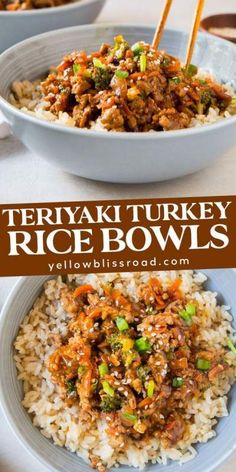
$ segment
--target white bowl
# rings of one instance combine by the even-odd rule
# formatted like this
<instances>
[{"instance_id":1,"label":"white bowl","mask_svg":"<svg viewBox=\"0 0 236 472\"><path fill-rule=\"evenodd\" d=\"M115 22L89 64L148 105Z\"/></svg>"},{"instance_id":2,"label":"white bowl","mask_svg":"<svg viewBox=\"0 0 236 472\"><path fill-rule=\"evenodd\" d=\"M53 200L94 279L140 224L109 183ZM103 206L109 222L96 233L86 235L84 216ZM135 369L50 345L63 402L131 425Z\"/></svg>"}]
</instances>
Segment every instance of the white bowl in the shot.
<instances>
[{"instance_id":1,"label":"white bowl","mask_svg":"<svg viewBox=\"0 0 236 472\"><path fill-rule=\"evenodd\" d=\"M133 26L89 25L55 31L26 40L5 52L0 58L0 107L8 119L14 132L30 150L38 154L55 165L69 172L84 177L104 181L126 183L142 183L176 178L199 170L211 164L236 143L236 135L235 131L236 117L232 117L204 127L165 132L131 133L113 133L66 127L40 120L13 107L7 100L12 80L32 79L42 76L50 66L59 63L64 54L76 49L97 50L103 42L112 42L115 35L123 34L131 44L139 40L151 42L155 28L146 26ZM236 86L236 47L231 43L206 34L199 34L193 62L200 65L202 69L210 69L216 72L218 78L225 82L231 81ZM165 32L161 46L167 52L183 59L186 52L188 35L180 31L169 30Z\"/></svg>"},{"instance_id":2,"label":"white bowl","mask_svg":"<svg viewBox=\"0 0 236 472\"><path fill-rule=\"evenodd\" d=\"M42 290L43 283L52 277L44 276L40 277L29 277L21 278L12 291L1 313L0 324L0 399L4 414L17 437L29 452L33 454L37 459L52 471L57 472L92 472L91 467L75 455L64 448L57 447L50 440L46 439L32 423L30 416L21 404L23 393L21 382L17 380L17 376L13 354L13 344L23 318L31 308L35 300ZM214 472L236 449L236 431L235 427L236 415L236 384L229 393L229 416L219 420L216 428L217 436L206 443L197 446L198 454L194 459L180 466L175 462L169 462L166 466L158 464L154 465L150 464L145 468L145 472ZM228 270L203 270L208 278L205 288L219 293L218 302L222 304L231 305L232 313L236 315L236 271ZM118 469L112 467L111 472L137 472L137 469L122 466Z\"/></svg>"},{"instance_id":3,"label":"white bowl","mask_svg":"<svg viewBox=\"0 0 236 472\"><path fill-rule=\"evenodd\" d=\"M36 9L12 12L6 11L0 11L0 53L18 42L35 35L59 28L92 23L96 18L100 12L106 0L73 0L72 2L61 6L49 8Z\"/></svg>"}]
</instances>

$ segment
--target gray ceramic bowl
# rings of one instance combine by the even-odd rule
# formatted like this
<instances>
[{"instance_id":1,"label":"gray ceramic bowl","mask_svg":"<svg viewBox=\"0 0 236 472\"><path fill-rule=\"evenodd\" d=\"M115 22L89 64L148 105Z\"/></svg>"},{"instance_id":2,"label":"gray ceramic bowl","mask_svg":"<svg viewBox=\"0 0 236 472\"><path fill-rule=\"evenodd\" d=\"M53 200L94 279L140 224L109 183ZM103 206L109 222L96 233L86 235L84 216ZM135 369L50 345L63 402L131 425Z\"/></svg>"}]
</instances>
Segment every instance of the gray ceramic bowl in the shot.
<instances>
[{"instance_id":1,"label":"gray ceramic bowl","mask_svg":"<svg viewBox=\"0 0 236 472\"><path fill-rule=\"evenodd\" d=\"M11 293L2 311L0 322L0 398L3 410L10 425L23 445L46 466L54 472L91 472L91 468L75 455L54 445L42 435L32 424L29 416L21 404L22 392L22 387L16 376L16 371L13 358L13 342L16 336L21 322L26 314L32 306L34 301L42 289L42 284L51 277L28 277L20 279ZM235 428L236 416L236 384L230 393L229 408L230 412L229 416L221 419L217 426L217 436L208 442L197 447L199 454L191 461L180 466L171 461L167 466L153 465L146 466L145 470L151 472L211 472L217 469L236 449L236 432ZM209 277L206 288L219 293L218 303L230 305L236 318L236 272L232 270L207 270L203 272ZM135 472L136 469L125 467L112 469L112 472Z\"/></svg>"},{"instance_id":2,"label":"gray ceramic bowl","mask_svg":"<svg viewBox=\"0 0 236 472\"><path fill-rule=\"evenodd\" d=\"M0 53L18 42L35 35L59 28L77 25L92 23L98 15L106 0L73 0L69 4L57 7L14 12L0 11Z\"/></svg>"},{"instance_id":3,"label":"gray ceramic bowl","mask_svg":"<svg viewBox=\"0 0 236 472\"><path fill-rule=\"evenodd\" d=\"M6 51L0 58L0 96L0 107L12 126L13 131L27 147L55 165L67 171L84 177L111 182L136 183L164 180L182 176L201 169L213 162L236 143L235 124L236 126L236 116L206 127L158 133L106 133L84 129L68 128L37 119L16 109L7 102L10 84L14 80L31 79L42 76L51 65L58 64L65 53L77 49L95 50L104 42L112 41L115 35L122 33L131 44L139 40L151 41L154 33L154 27L130 26L88 25L51 32L25 41ZM204 69L212 69L223 82L231 81L236 85L236 49L233 44L206 34L200 34L198 40L193 61ZM169 31L165 32L161 47L174 55L184 58L188 36L180 31Z\"/></svg>"}]
</instances>

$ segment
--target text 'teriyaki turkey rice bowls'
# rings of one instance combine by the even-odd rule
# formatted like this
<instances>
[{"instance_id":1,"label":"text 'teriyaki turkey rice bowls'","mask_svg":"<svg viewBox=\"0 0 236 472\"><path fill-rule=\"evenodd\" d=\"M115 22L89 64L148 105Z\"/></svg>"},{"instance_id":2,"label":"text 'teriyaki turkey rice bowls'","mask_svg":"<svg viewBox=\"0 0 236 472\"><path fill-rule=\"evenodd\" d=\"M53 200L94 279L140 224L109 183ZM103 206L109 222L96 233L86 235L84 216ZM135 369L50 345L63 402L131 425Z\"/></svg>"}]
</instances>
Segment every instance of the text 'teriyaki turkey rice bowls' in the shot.
<instances>
[{"instance_id":1,"label":"text 'teriyaki turkey rice bowls'","mask_svg":"<svg viewBox=\"0 0 236 472\"><path fill-rule=\"evenodd\" d=\"M27 40L6 51L0 58L1 77L0 82L0 106L15 133L29 149L66 171L88 178L111 182L136 183L164 180L182 176L201 169L212 163L235 144L235 126L236 50L233 44L205 34L199 34L193 62L187 70L182 63L187 47L188 34L172 30L166 31L159 51L153 50L150 46L155 28L143 26L88 25L50 32Z\"/></svg>"},{"instance_id":2,"label":"text 'teriyaki turkey rice bowls'","mask_svg":"<svg viewBox=\"0 0 236 472\"><path fill-rule=\"evenodd\" d=\"M115 471L128 472L143 469L153 472L176 472L180 462L182 472L213 472L236 450L235 417L236 380L235 313L236 308L235 287L236 274L235 270L206 270L202 271L159 271L137 273L79 274L60 277L26 277L19 280L4 306L0 323L0 396L2 407L10 424L23 445L51 470L58 472L90 472L93 468L99 472Z\"/></svg>"},{"instance_id":3,"label":"text 'teriyaki turkey rice bowls'","mask_svg":"<svg viewBox=\"0 0 236 472\"><path fill-rule=\"evenodd\" d=\"M92 23L96 18L100 12L106 0L14 0L0 0L0 53L16 43L32 36L59 28Z\"/></svg>"}]
</instances>

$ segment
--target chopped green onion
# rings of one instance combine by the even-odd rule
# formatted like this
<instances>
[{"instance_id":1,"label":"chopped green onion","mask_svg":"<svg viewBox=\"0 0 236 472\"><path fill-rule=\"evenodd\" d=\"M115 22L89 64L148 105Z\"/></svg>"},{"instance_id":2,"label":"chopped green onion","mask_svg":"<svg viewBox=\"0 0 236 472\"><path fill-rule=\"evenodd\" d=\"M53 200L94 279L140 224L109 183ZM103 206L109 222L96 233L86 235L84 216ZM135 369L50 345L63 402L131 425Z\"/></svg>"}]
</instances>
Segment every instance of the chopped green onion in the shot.
<instances>
[{"instance_id":1,"label":"chopped green onion","mask_svg":"<svg viewBox=\"0 0 236 472\"><path fill-rule=\"evenodd\" d=\"M150 352L152 348L151 349L151 345L149 341L149 340L143 337L141 337L135 341L135 347L138 352Z\"/></svg>"},{"instance_id":2,"label":"chopped green onion","mask_svg":"<svg viewBox=\"0 0 236 472\"><path fill-rule=\"evenodd\" d=\"M198 70L197 66L193 65L194 64L189 64L185 70L185 74L186 76L191 78L192 77L197 74Z\"/></svg>"},{"instance_id":3,"label":"chopped green onion","mask_svg":"<svg viewBox=\"0 0 236 472\"><path fill-rule=\"evenodd\" d=\"M179 77L173 77L169 79L171 80L170 81L176 84L177 85L178 83L179 85L181 81Z\"/></svg>"},{"instance_id":4,"label":"chopped green onion","mask_svg":"<svg viewBox=\"0 0 236 472\"><path fill-rule=\"evenodd\" d=\"M210 361L203 359L197 359L196 365L197 369L204 371L206 371L210 369L211 365Z\"/></svg>"},{"instance_id":5,"label":"chopped green onion","mask_svg":"<svg viewBox=\"0 0 236 472\"><path fill-rule=\"evenodd\" d=\"M108 365L105 363L101 363L103 364L100 364L98 368L100 376L103 377L107 374L109 370L108 369Z\"/></svg>"},{"instance_id":6,"label":"chopped green onion","mask_svg":"<svg viewBox=\"0 0 236 472\"><path fill-rule=\"evenodd\" d=\"M126 71L120 70L116 70L115 75L117 77L123 79L127 78L129 75L130 74Z\"/></svg>"},{"instance_id":7,"label":"chopped green onion","mask_svg":"<svg viewBox=\"0 0 236 472\"><path fill-rule=\"evenodd\" d=\"M73 65L73 71L75 75L81 68L81 65L76 63L74 64Z\"/></svg>"},{"instance_id":8,"label":"chopped green onion","mask_svg":"<svg viewBox=\"0 0 236 472\"><path fill-rule=\"evenodd\" d=\"M133 423L134 423L138 420L137 416L127 413L123 413L122 416L129 421Z\"/></svg>"},{"instance_id":9,"label":"chopped green onion","mask_svg":"<svg viewBox=\"0 0 236 472\"><path fill-rule=\"evenodd\" d=\"M196 313L196 306L194 304L188 303L190 304L187 304L185 308L187 313L191 316L194 316Z\"/></svg>"},{"instance_id":10,"label":"chopped green onion","mask_svg":"<svg viewBox=\"0 0 236 472\"><path fill-rule=\"evenodd\" d=\"M191 326L192 324L192 315L190 314L185 310L181 310L179 313L179 315L185 322L188 326Z\"/></svg>"},{"instance_id":11,"label":"chopped green onion","mask_svg":"<svg viewBox=\"0 0 236 472\"><path fill-rule=\"evenodd\" d=\"M120 317L117 317L115 321L118 329L120 330L118 331L124 331L129 329L129 326L127 322L124 318Z\"/></svg>"},{"instance_id":12,"label":"chopped green onion","mask_svg":"<svg viewBox=\"0 0 236 472\"><path fill-rule=\"evenodd\" d=\"M111 397L114 397L115 393L113 389L107 381L103 381L102 383L103 389L106 394Z\"/></svg>"},{"instance_id":13,"label":"chopped green onion","mask_svg":"<svg viewBox=\"0 0 236 472\"><path fill-rule=\"evenodd\" d=\"M230 338L227 338L227 345L232 352L236 354L236 348Z\"/></svg>"},{"instance_id":14,"label":"chopped green onion","mask_svg":"<svg viewBox=\"0 0 236 472\"><path fill-rule=\"evenodd\" d=\"M133 52L135 56L140 55L143 51L144 49L142 44L140 43L135 43L131 48L131 49Z\"/></svg>"},{"instance_id":15,"label":"chopped green onion","mask_svg":"<svg viewBox=\"0 0 236 472\"><path fill-rule=\"evenodd\" d=\"M207 84L206 80L200 79L199 82L201 85L206 85Z\"/></svg>"},{"instance_id":16,"label":"chopped green onion","mask_svg":"<svg viewBox=\"0 0 236 472\"><path fill-rule=\"evenodd\" d=\"M141 72L145 72L147 67L147 56L145 54L141 54L140 59L140 70Z\"/></svg>"},{"instance_id":17,"label":"chopped green onion","mask_svg":"<svg viewBox=\"0 0 236 472\"><path fill-rule=\"evenodd\" d=\"M183 384L183 379L180 377L177 377L173 378L172 382L172 386L176 388L178 388L182 386Z\"/></svg>"},{"instance_id":18,"label":"chopped green onion","mask_svg":"<svg viewBox=\"0 0 236 472\"><path fill-rule=\"evenodd\" d=\"M148 383L147 390L147 394L148 398L152 398L153 397L155 388L155 384L153 380L150 380Z\"/></svg>"},{"instance_id":19,"label":"chopped green onion","mask_svg":"<svg viewBox=\"0 0 236 472\"><path fill-rule=\"evenodd\" d=\"M100 59L94 58L93 60L93 64L95 68L101 69L105 70L106 69L106 65L99 60Z\"/></svg>"},{"instance_id":20,"label":"chopped green onion","mask_svg":"<svg viewBox=\"0 0 236 472\"><path fill-rule=\"evenodd\" d=\"M83 375L83 374L86 370L86 366L84 365L82 365L78 367L77 371L79 375Z\"/></svg>"}]
</instances>

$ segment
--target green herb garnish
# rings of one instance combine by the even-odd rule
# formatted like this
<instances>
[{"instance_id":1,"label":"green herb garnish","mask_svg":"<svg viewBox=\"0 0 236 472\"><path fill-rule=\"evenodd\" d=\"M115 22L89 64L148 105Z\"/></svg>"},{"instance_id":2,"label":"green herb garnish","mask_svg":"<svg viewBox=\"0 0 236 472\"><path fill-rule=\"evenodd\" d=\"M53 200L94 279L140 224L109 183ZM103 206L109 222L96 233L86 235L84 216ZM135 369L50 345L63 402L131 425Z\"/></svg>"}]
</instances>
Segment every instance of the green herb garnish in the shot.
<instances>
[{"instance_id":1,"label":"green herb garnish","mask_svg":"<svg viewBox=\"0 0 236 472\"><path fill-rule=\"evenodd\" d=\"M138 42L134 44L131 48L131 49L135 56L137 56L141 54L144 50L144 48L142 44Z\"/></svg>"},{"instance_id":2,"label":"green herb garnish","mask_svg":"<svg viewBox=\"0 0 236 472\"><path fill-rule=\"evenodd\" d=\"M193 64L189 64L184 70L185 74L188 78L190 78L196 75L198 71L198 70L197 66Z\"/></svg>"},{"instance_id":3,"label":"green herb garnish","mask_svg":"<svg viewBox=\"0 0 236 472\"><path fill-rule=\"evenodd\" d=\"M93 58L93 63L94 67L98 69L102 69L105 70L107 68L105 64L101 62L98 58Z\"/></svg>"},{"instance_id":4,"label":"green herb garnish","mask_svg":"<svg viewBox=\"0 0 236 472\"><path fill-rule=\"evenodd\" d=\"M137 419L138 420L137 416L127 413L123 413L122 416L129 421L133 423L136 423Z\"/></svg>"},{"instance_id":5,"label":"green herb garnish","mask_svg":"<svg viewBox=\"0 0 236 472\"><path fill-rule=\"evenodd\" d=\"M193 304L190 303L186 305L185 310L181 310L179 314L181 318L185 321L188 326L191 326L192 324L192 318L196 313L196 306Z\"/></svg>"},{"instance_id":6,"label":"green herb garnish","mask_svg":"<svg viewBox=\"0 0 236 472\"><path fill-rule=\"evenodd\" d=\"M100 377L104 377L109 371L108 366L106 363L103 363L99 365L98 369L99 371Z\"/></svg>"},{"instance_id":7,"label":"green herb garnish","mask_svg":"<svg viewBox=\"0 0 236 472\"><path fill-rule=\"evenodd\" d=\"M210 369L211 365L210 361L203 359L197 359L196 365L197 369L204 371L206 371Z\"/></svg>"},{"instance_id":8,"label":"green herb garnish","mask_svg":"<svg viewBox=\"0 0 236 472\"><path fill-rule=\"evenodd\" d=\"M147 56L145 54L141 54L140 59L140 71L144 73L146 71L147 65Z\"/></svg>"},{"instance_id":9,"label":"green herb garnish","mask_svg":"<svg viewBox=\"0 0 236 472\"><path fill-rule=\"evenodd\" d=\"M183 385L183 381L182 377L177 377L173 378L172 382L172 386L176 388L178 388L182 386Z\"/></svg>"},{"instance_id":10,"label":"green herb garnish","mask_svg":"<svg viewBox=\"0 0 236 472\"><path fill-rule=\"evenodd\" d=\"M76 63L74 64L73 65L73 71L75 75L81 68L81 65Z\"/></svg>"},{"instance_id":11,"label":"green herb garnish","mask_svg":"<svg viewBox=\"0 0 236 472\"><path fill-rule=\"evenodd\" d=\"M117 328L120 330L118 331L124 331L129 329L129 326L127 322L124 318L120 317L117 317L115 320Z\"/></svg>"},{"instance_id":12,"label":"green herb garnish","mask_svg":"<svg viewBox=\"0 0 236 472\"><path fill-rule=\"evenodd\" d=\"M151 345L148 339L141 337L135 341L135 347L138 352L150 352L152 349Z\"/></svg>"},{"instance_id":13,"label":"green herb garnish","mask_svg":"<svg viewBox=\"0 0 236 472\"><path fill-rule=\"evenodd\" d=\"M83 375L84 374L86 370L86 366L84 365L82 365L78 367L77 371L79 376Z\"/></svg>"},{"instance_id":14,"label":"green herb garnish","mask_svg":"<svg viewBox=\"0 0 236 472\"><path fill-rule=\"evenodd\" d=\"M179 77L172 77L171 79L170 77L170 82L172 82L176 84L177 85L178 83L179 85L181 81Z\"/></svg>"},{"instance_id":15,"label":"green herb garnish","mask_svg":"<svg viewBox=\"0 0 236 472\"><path fill-rule=\"evenodd\" d=\"M232 352L236 354L236 348L234 344L233 343L230 338L229 339L228 337L226 342L228 347Z\"/></svg>"},{"instance_id":16,"label":"green herb garnish","mask_svg":"<svg viewBox=\"0 0 236 472\"><path fill-rule=\"evenodd\" d=\"M111 397L114 397L115 396L115 392L108 382L107 381L103 381L102 383L103 389L106 394Z\"/></svg>"},{"instance_id":17,"label":"green herb garnish","mask_svg":"<svg viewBox=\"0 0 236 472\"><path fill-rule=\"evenodd\" d=\"M147 394L148 398L152 398L154 394L155 388L155 384L153 380L150 380L148 383L147 390Z\"/></svg>"},{"instance_id":18,"label":"green herb garnish","mask_svg":"<svg viewBox=\"0 0 236 472\"><path fill-rule=\"evenodd\" d=\"M115 75L117 77L122 79L126 79L129 75L130 74L126 71L120 70L116 70Z\"/></svg>"}]
</instances>

